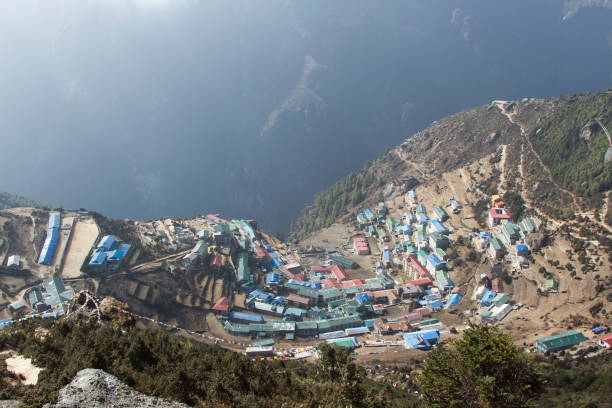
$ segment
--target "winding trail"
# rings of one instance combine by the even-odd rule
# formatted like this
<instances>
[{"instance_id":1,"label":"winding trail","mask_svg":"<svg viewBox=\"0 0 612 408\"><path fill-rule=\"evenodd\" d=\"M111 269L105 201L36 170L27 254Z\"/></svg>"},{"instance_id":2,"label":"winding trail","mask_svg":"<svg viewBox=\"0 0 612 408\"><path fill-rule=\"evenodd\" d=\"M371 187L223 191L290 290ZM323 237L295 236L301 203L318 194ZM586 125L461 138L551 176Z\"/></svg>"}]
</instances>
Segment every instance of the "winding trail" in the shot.
<instances>
[{"instance_id":1,"label":"winding trail","mask_svg":"<svg viewBox=\"0 0 612 408\"><path fill-rule=\"evenodd\" d=\"M608 139L610 146L611 148L612 146L612 139L607 129L604 125L600 120L600 118L595 118L594 120L597 122L602 129L606 135Z\"/></svg>"},{"instance_id":2,"label":"winding trail","mask_svg":"<svg viewBox=\"0 0 612 408\"><path fill-rule=\"evenodd\" d=\"M529 147L531 151L537 159L540 165L548 175L550 180L555 186L559 190L564 192L572 197L574 205L579 208L577 197L573 192L567 190L558 184L555 180L550 169L546 166L538 153L533 146L522 123L519 122L514 119L514 113L506 112L503 105L508 101L494 101L495 105L499 108L500 112L513 124L519 127L522 137Z\"/></svg>"},{"instance_id":3,"label":"winding trail","mask_svg":"<svg viewBox=\"0 0 612 408\"><path fill-rule=\"evenodd\" d=\"M540 165L545 171L551 181L559 190L564 192L572 197L574 205L576 208L575 214L583 217L587 217L598 224L610 233L612 233L612 228L603 221L597 221L593 214L587 212L579 211L578 198L574 193L562 187L555 181L549 168L545 165L540 156L534 148L522 123L519 122L514 119L514 113L505 112L504 105L508 102L497 100L493 102L504 116L513 124L519 127L520 131L525 143L537 159ZM561 223L542 214L540 210L531 204L524 193L525 187L524 166L524 144L521 151L521 158L520 173L523 180L521 186L521 194L524 198L526 207L534 209L538 215L553 222L553 225L559 226ZM596 120L604 130L612 146L612 139L598 117ZM610 192L608 192L604 202L607 212L607 198Z\"/></svg>"}]
</instances>

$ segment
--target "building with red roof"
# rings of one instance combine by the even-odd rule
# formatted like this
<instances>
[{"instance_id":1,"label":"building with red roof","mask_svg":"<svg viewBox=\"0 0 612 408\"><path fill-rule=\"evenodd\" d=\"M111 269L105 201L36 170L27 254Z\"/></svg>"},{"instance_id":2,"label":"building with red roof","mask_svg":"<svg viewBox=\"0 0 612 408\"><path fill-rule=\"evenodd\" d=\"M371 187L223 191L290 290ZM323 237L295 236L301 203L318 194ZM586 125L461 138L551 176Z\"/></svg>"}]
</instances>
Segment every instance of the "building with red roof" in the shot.
<instances>
[{"instance_id":1,"label":"building with red roof","mask_svg":"<svg viewBox=\"0 0 612 408\"><path fill-rule=\"evenodd\" d=\"M301 280L302 281L304 280L304 276L302 266L298 263L289 263L291 264L282 265L277 268L289 279Z\"/></svg>"},{"instance_id":2,"label":"building with red roof","mask_svg":"<svg viewBox=\"0 0 612 408\"><path fill-rule=\"evenodd\" d=\"M492 290L497 293L501 293L503 290L503 286L501 280L498 278L496 278L491 281L492 286Z\"/></svg>"},{"instance_id":3,"label":"building with red roof","mask_svg":"<svg viewBox=\"0 0 612 408\"><path fill-rule=\"evenodd\" d=\"M211 258L210 265L212 266L221 267L223 260L221 256L219 255L215 255L215 256Z\"/></svg>"},{"instance_id":4,"label":"building with red roof","mask_svg":"<svg viewBox=\"0 0 612 408\"><path fill-rule=\"evenodd\" d=\"M213 305L212 309L215 313L224 315L228 315L230 310L230 299L226 297L222 297Z\"/></svg>"},{"instance_id":5,"label":"building with red roof","mask_svg":"<svg viewBox=\"0 0 612 408\"><path fill-rule=\"evenodd\" d=\"M370 250L369 245L367 241L364 237L355 237L353 240L353 244L355 253L359 255L368 255L370 254Z\"/></svg>"},{"instance_id":6,"label":"building with red roof","mask_svg":"<svg viewBox=\"0 0 612 408\"><path fill-rule=\"evenodd\" d=\"M310 267L310 269L311 272L315 272L326 273L331 271L331 269L330 267L318 266L314 266Z\"/></svg>"},{"instance_id":7,"label":"building with red roof","mask_svg":"<svg viewBox=\"0 0 612 408\"><path fill-rule=\"evenodd\" d=\"M429 278L420 278L422 279L418 279L409 281L409 284L417 286L428 286L432 284L432 280Z\"/></svg>"},{"instance_id":8,"label":"building with red roof","mask_svg":"<svg viewBox=\"0 0 612 408\"><path fill-rule=\"evenodd\" d=\"M511 217L510 213L504 208L490 208L488 216L489 223L491 227L498 225L509 220Z\"/></svg>"},{"instance_id":9,"label":"building with red roof","mask_svg":"<svg viewBox=\"0 0 612 408\"><path fill-rule=\"evenodd\" d=\"M608 334L599 338L598 343L599 346L606 348L612 348L612 334Z\"/></svg>"},{"instance_id":10,"label":"building with red roof","mask_svg":"<svg viewBox=\"0 0 612 408\"><path fill-rule=\"evenodd\" d=\"M220 214L208 214L210 215L205 216L212 221L219 223L222 223L223 221L222 219L217 216Z\"/></svg>"},{"instance_id":11,"label":"building with red roof","mask_svg":"<svg viewBox=\"0 0 612 408\"><path fill-rule=\"evenodd\" d=\"M412 327L410 325L407 321L400 321L390 322L384 318L379 318L374 321L375 330L377 334L387 335L399 332L404 332L411 331Z\"/></svg>"},{"instance_id":12,"label":"building with red roof","mask_svg":"<svg viewBox=\"0 0 612 408\"><path fill-rule=\"evenodd\" d=\"M286 300L289 305L301 307L308 308L312 305L313 300L309 298L292 293L287 296Z\"/></svg>"},{"instance_id":13,"label":"building with red roof","mask_svg":"<svg viewBox=\"0 0 612 408\"><path fill-rule=\"evenodd\" d=\"M426 268L419 261L416 256L412 255L406 255L404 258L405 267L407 271L412 271L412 277L415 279L419 279L431 276L430 275Z\"/></svg>"},{"instance_id":14,"label":"building with red roof","mask_svg":"<svg viewBox=\"0 0 612 408\"><path fill-rule=\"evenodd\" d=\"M349 275L345 272L344 268L338 265L334 265L331 267L331 271L335 277L338 281L342 281L350 279Z\"/></svg>"},{"instance_id":15,"label":"building with red roof","mask_svg":"<svg viewBox=\"0 0 612 408\"><path fill-rule=\"evenodd\" d=\"M337 278L328 278L317 282L312 282L315 283L320 283L323 289L334 287L340 289L342 288L341 282L336 279Z\"/></svg>"},{"instance_id":16,"label":"building with red roof","mask_svg":"<svg viewBox=\"0 0 612 408\"><path fill-rule=\"evenodd\" d=\"M349 280L340 282L340 288L344 290L345 289L347 289L360 286L365 285L366 281L362 279L355 279L353 280Z\"/></svg>"},{"instance_id":17,"label":"building with red roof","mask_svg":"<svg viewBox=\"0 0 612 408\"><path fill-rule=\"evenodd\" d=\"M376 303L386 303L390 305L394 304L399 303L400 299L395 290L387 289L388 290L370 291L362 292L366 294Z\"/></svg>"},{"instance_id":18,"label":"building with red roof","mask_svg":"<svg viewBox=\"0 0 612 408\"><path fill-rule=\"evenodd\" d=\"M254 256L255 260L260 263L264 265L268 265L271 261L271 258L268 251L264 248L260 246L254 246L253 249L255 255Z\"/></svg>"}]
</instances>

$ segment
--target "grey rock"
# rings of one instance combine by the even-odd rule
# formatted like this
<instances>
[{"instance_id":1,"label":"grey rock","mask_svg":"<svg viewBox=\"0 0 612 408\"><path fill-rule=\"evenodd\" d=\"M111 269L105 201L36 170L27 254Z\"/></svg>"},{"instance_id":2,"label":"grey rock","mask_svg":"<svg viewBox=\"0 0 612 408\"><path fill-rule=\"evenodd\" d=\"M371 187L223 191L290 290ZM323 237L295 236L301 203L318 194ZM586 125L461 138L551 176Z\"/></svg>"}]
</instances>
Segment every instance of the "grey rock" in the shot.
<instances>
[{"instance_id":1,"label":"grey rock","mask_svg":"<svg viewBox=\"0 0 612 408\"><path fill-rule=\"evenodd\" d=\"M73 381L59 391L58 400L57 404L46 404L43 408L92 408L115 407L123 408L134 407L140 407L173 408L175 407L188 408L188 405L176 402L169 401L156 397L148 396L137 391L120 382L116 377L101 370L93 369L85 369L78 372Z\"/></svg>"},{"instance_id":2,"label":"grey rock","mask_svg":"<svg viewBox=\"0 0 612 408\"><path fill-rule=\"evenodd\" d=\"M0 408L17 408L19 404L19 401L15 400L1 400L0 403Z\"/></svg>"},{"instance_id":3,"label":"grey rock","mask_svg":"<svg viewBox=\"0 0 612 408\"><path fill-rule=\"evenodd\" d=\"M607 150L604 157L604 163L607 163L612 161L612 146L607 149Z\"/></svg>"}]
</instances>

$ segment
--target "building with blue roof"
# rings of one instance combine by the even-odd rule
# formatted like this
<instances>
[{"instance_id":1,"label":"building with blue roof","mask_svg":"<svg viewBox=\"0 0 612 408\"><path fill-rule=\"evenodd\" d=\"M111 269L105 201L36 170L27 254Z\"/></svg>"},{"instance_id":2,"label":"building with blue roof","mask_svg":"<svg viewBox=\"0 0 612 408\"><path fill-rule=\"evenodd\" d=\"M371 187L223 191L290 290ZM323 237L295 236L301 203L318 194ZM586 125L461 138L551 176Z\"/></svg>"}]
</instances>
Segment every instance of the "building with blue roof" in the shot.
<instances>
[{"instance_id":1,"label":"building with blue roof","mask_svg":"<svg viewBox=\"0 0 612 408\"><path fill-rule=\"evenodd\" d=\"M434 345L438 344L439 340L440 334L438 330L421 330L423 331L412 332L408 332L403 334L406 349L429 349Z\"/></svg>"},{"instance_id":2,"label":"building with blue roof","mask_svg":"<svg viewBox=\"0 0 612 408\"><path fill-rule=\"evenodd\" d=\"M495 291L489 290L483 294L483 295L479 303L482 306L490 306L497 293Z\"/></svg>"},{"instance_id":3,"label":"building with blue roof","mask_svg":"<svg viewBox=\"0 0 612 408\"><path fill-rule=\"evenodd\" d=\"M442 301L440 300L433 300L435 301L430 301L425 304L425 306L433 310L435 310L443 308L444 305Z\"/></svg>"},{"instance_id":4,"label":"building with blue roof","mask_svg":"<svg viewBox=\"0 0 612 408\"><path fill-rule=\"evenodd\" d=\"M529 249L527 245L522 244L518 244L517 246L516 244L516 251L517 255L521 256L525 256L525 257L529 256Z\"/></svg>"},{"instance_id":5,"label":"building with blue roof","mask_svg":"<svg viewBox=\"0 0 612 408\"><path fill-rule=\"evenodd\" d=\"M249 296L266 301L270 301L276 297L272 294L259 289L256 289L249 293Z\"/></svg>"},{"instance_id":6,"label":"building with blue roof","mask_svg":"<svg viewBox=\"0 0 612 408\"><path fill-rule=\"evenodd\" d=\"M286 298L281 296L276 296L274 299L270 300L270 303L274 305L281 304L282 304L285 302Z\"/></svg>"},{"instance_id":7,"label":"building with blue roof","mask_svg":"<svg viewBox=\"0 0 612 408\"><path fill-rule=\"evenodd\" d=\"M118 249L111 251L108 252L107 260L117 262L121 260L123 256L123 252L120 250L116 250Z\"/></svg>"},{"instance_id":8,"label":"building with blue roof","mask_svg":"<svg viewBox=\"0 0 612 408\"><path fill-rule=\"evenodd\" d=\"M48 228L45 240L43 246L39 255L38 264L46 265L50 265L53 259L54 254L59 238L59 228Z\"/></svg>"},{"instance_id":9,"label":"building with blue roof","mask_svg":"<svg viewBox=\"0 0 612 408\"><path fill-rule=\"evenodd\" d=\"M264 323L264 319L263 316L257 314L241 312L233 311L229 313L229 319L236 322L241 323Z\"/></svg>"},{"instance_id":10,"label":"building with blue roof","mask_svg":"<svg viewBox=\"0 0 612 408\"><path fill-rule=\"evenodd\" d=\"M454 293L449 297L445 305L444 304L444 309L449 309L449 308L458 304L462 298L462 295L458 294L459 293Z\"/></svg>"},{"instance_id":11,"label":"building with blue roof","mask_svg":"<svg viewBox=\"0 0 612 408\"><path fill-rule=\"evenodd\" d=\"M104 248L104 250L109 251L113 250L118 246L118 242L115 236L111 235L105 235L100 241L97 247L98 248Z\"/></svg>"},{"instance_id":12,"label":"building with blue roof","mask_svg":"<svg viewBox=\"0 0 612 408\"><path fill-rule=\"evenodd\" d=\"M95 267L104 265L106 260L106 253L103 248L97 248L94 252L88 264Z\"/></svg>"},{"instance_id":13,"label":"building with blue roof","mask_svg":"<svg viewBox=\"0 0 612 408\"><path fill-rule=\"evenodd\" d=\"M51 212L50 214L49 212L48 227L49 229L53 228L58 229L60 228L61 222L61 214L58 212Z\"/></svg>"},{"instance_id":14,"label":"building with blue roof","mask_svg":"<svg viewBox=\"0 0 612 408\"><path fill-rule=\"evenodd\" d=\"M437 230L440 234L444 234L448 232L447 228L445 227L443 223L438 220L434 220L436 219L430 221L433 228Z\"/></svg>"},{"instance_id":15,"label":"building with blue roof","mask_svg":"<svg viewBox=\"0 0 612 408\"><path fill-rule=\"evenodd\" d=\"M370 333L370 329L366 326L362 326L362 327L351 328L345 329L345 332L346 336L351 336L364 334L368 334Z\"/></svg>"},{"instance_id":16,"label":"building with blue roof","mask_svg":"<svg viewBox=\"0 0 612 408\"><path fill-rule=\"evenodd\" d=\"M302 309L289 307L285 309L284 314L285 317L291 319L291 320L302 321L305 313L306 312Z\"/></svg>"},{"instance_id":17,"label":"building with blue roof","mask_svg":"<svg viewBox=\"0 0 612 408\"><path fill-rule=\"evenodd\" d=\"M393 253L391 249L383 249L383 262L384 262L386 266L391 266L393 259Z\"/></svg>"},{"instance_id":18,"label":"building with blue roof","mask_svg":"<svg viewBox=\"0 0 612 408\"><path fill-rule=\"evenodd\" d=\"M373 301L371 297L366 293L357 293L355 296L355 298L359 304L361 304L372 303Z\"/></svg>"},{"instance_id":19,"label":"building with blue roof","mask_svg":"<svg viewBox=\"0 0 612 408\"><path fill-rule=\"evenodd\" d=\"M271 272L266 275L266 284L270 286L279 284L280 278L280 277L279 273Z\"/></svg>"},{"instance_id":20,"label":"building with blue roof","mask_svg":"<svg viewBox=\"0 0 612 408\"><path fill-rule=\"evenodd\" d=\"M116 237L108 234L101 239L93 253L88 263L88 266L98 271L102 270L106 272L109 268L116 269L121 262L127 258L127 256L131 249L131 245L127 244L120 244Z\"/></svg>"},{"instance_id":21,"label":"building with blue roof","mask_svg":"<svg viewBox=\"0 0 612 408\"><path fill-rule=\"evenodd\" d=\"M426 265L428 271L433 275L435 275L436 271L441 270L446 270L446 261L440 260L437 255L432 253L427 256L427 260Z\"/></svg>"}]
</instances>

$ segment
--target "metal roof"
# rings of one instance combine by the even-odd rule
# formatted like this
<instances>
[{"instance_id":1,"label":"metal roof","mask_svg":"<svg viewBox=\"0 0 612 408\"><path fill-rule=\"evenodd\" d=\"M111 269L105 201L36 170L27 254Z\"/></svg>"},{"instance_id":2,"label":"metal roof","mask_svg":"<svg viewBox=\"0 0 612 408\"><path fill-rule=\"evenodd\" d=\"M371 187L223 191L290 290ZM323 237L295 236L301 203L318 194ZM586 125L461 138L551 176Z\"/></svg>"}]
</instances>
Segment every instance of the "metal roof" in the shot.
<instances>
[{"instance_id":1,"label":"metal roof","mask_svg":"<svg viewBox=\"0 0 612 408\"><path fill-rule=\"evenodd\" d=\"M572 331L564 333L555 335L539 339L536 340L536 344L548 350L552 350L554 349L561 348L578 344L584 341L589 340L583 334L576 331Z\"/></svg>"}]
</instances>

